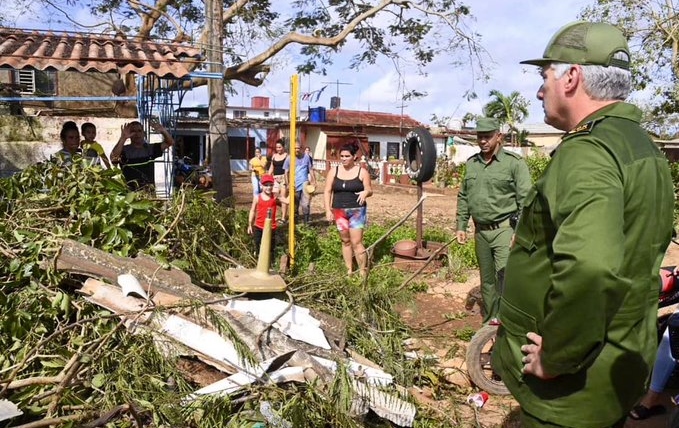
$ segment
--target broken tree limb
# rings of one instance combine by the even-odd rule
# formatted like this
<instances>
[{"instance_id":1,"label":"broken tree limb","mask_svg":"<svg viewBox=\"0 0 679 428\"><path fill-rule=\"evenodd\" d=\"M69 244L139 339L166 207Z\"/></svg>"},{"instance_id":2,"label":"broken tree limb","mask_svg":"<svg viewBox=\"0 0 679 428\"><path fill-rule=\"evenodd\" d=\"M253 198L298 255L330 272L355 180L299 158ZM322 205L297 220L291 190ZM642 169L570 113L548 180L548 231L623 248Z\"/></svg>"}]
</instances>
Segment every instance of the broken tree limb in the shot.
<instances>
[{"instance_id":1,"label":"broken tree limb","mask_svg":"<svg viewBox=\"0 0 679 428\"><path fill-rule=\"evenodd\" d=\"M210 305L211 309L227 323L246 347L255 353L258 360L265 360L293 350L301 350L313 355L329 358L336 358L338 354L290 338L274 328L268 329L268 323L260 321L251 315L233 311L223 305ZM111 311L127 317L145 310L146 300L130 296L123 296L119 287L93 279L88 279L81 290L90 301ZM180 311L188 302L170 291L153 286L151 292L151 300L153 308L156 314L138 318L142 324L152 319L161 320L168 315L162 315L161 311L174 314L173 317L179 317L187 321L191 321L202 328L214 329L206 315L204 308L198 310L193 306L188 310ZM229 363L220 357L205 355L207 361L216 359L222 363L217 368L228 373L234 373L234 358L229 356ZM188 324L184 324L177 318L170 325L179 328L183 326L188 328ZM267 334L263 336L264 340L257 340L261 332L267 330ZM186 346L195 350L190 344L182 343Z\"/></svg>"},{"instance_id":2,"label":"broken tree limb","mask_svg":"<svg viewBox=\"0 0 679 428\"><path fill-rule=\"evenodd\" d=\"M129 404L122 404L124 405L119 405L108 411L101 416L94 420L89 422L82 425L81 428L94 428L103 426L110 422L114 419L119 418L120 415L126 413L130 413L134 419L137 427L140 428L144 426L138 414L138 412L133 405Z\"/></svg>"},{"instance_id":3,"label":"broken tree limb","mask_svg":"<svg viewBox=\"0 0 679 428\"><path fill-rule=\"evenodd\" d=\"M407 285L428 266L431 262L433 260L443 252L443 250L447 249L449 245L456 241L455 237L449 241L445 244L436 250L422 265L419 269L410 276L397 288L396 287L396 292L399 292Z\"/></svg>"},{"instance_id":4,"label":"broken tree limb","mask_svg":"<svg viewBox=\"0 0 679 428\"><path fill-rule=\"evenodd\" d=\"M366 247L366 252L368 255L372 255L372 252L377 245L383 240L387 238L390 234L404 223L417 209L424 201L428 195L425 193L405 216L395 224L372 244L367 248Z\"/></svg>"},{"instance_id":5,"label":"broken tree limb","mask_svg":"<svg viewBox=\"0 0 679 428\"><path fill-rule=\"evenodd\" d=\"M116 283L118 275L130 273L135 276L146 290L153 286L166 288L183 297L199 300L208 300L214 296L210 293L194 285L187 273L175 268L165 269L150 257L143 255L133 258L120 257L71 240L63 240L60 252L56 258L56 269L89 276L96 278L104 279L110 283Z\"/></svg>"},{"instance_id":6,"label":"broken tree limb","mask_svg":"<svg viewBox=\"0 0 679 428\"><path fill-rule=\"evenodd\" d=\"M77 422L89 417L92 415L89 413L80 413L78 414L69 415L53 418L48 418L40 420L17 426L15 428L39 428L53 426L57 426L69 422Z\"/></svg>"}]
</instances>

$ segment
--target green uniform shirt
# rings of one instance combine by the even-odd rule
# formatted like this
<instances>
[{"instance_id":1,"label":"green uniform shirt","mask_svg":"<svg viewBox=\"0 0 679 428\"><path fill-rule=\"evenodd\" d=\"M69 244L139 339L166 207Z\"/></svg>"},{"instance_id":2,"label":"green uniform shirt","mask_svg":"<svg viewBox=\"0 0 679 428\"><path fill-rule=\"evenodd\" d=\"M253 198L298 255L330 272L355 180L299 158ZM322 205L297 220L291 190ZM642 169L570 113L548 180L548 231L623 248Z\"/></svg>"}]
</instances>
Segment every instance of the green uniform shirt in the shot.
<instances>
[{"instance_id":1,"label":"green uniform shirt","mask_svg":"<svg viewBox=\"0 0 679 428\"><path fill-rule=\"evenodd\" d=\"M644 392L657 348L656 318L659 287L659 268L672 233L674 195L671 174L665 157L639 125L641 110L629 104L618 102L603 108L584 119L580 126L566 134L545 171L527 198L506 268L505 286L498 313L502 322L493 353L493 366L526 412L542 420L564 426L585 428L611 426L625 415ZM522 374L522 345L527 344L526 333L533 331L543 337L542 361L547 373L557 376L549 381Z\"/></svg>"},{"instance_id":2,"label":"green uniform shirt","mask_svg":"<svg viewBox=\"0 0 679 428\"><path fill-rule=\"evenodd\" d=\"M458 195L457 204L457 230L465 231L470 217L477 223L486 224L494 223L508 218L513 213L520 210L532 184L530 174L524 160L517 154L507 151L501 147L489 163L485 163L480 152L467 159L465 176Z\"/></svg>"}]
</instances>

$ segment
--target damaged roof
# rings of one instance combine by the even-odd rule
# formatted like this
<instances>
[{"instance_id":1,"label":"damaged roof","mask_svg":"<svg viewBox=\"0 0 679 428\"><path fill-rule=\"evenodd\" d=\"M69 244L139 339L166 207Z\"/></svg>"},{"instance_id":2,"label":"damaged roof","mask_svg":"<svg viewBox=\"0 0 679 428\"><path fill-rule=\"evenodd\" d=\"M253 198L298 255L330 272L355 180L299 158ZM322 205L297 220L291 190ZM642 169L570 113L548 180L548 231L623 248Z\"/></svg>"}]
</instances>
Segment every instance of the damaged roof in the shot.
<instances>
[{"instance_id":1,"label":"damaged roof","mask_svg":"<svg viewBox=\"0 0 679 428\"><path fill-rule=\"evenodd\" d=\"M385 127L398 127L409 128L420 127L424 125L407 115L399 115L387 113L373 112L352 110L336 109L331 109L326 111L326 121L340 124Z\"/></svg>"},{"instance_id":2,"label":"damaged roof","mask_svg":"<svg viewBox=\"0 0 679 428\"><path fill-rule=\"evenodd\" d=\"M129 40L123 35L112 36L82 33L46 32L23 30L7 28L0 28L0 67L6 68L90 72L114 72L122 74L133 73L144 75L153 74L160 77L174 77L179 78L187 76L195 64L202 61L200 50L194 47L180 44Z\"/></svg>"}]
</instances>

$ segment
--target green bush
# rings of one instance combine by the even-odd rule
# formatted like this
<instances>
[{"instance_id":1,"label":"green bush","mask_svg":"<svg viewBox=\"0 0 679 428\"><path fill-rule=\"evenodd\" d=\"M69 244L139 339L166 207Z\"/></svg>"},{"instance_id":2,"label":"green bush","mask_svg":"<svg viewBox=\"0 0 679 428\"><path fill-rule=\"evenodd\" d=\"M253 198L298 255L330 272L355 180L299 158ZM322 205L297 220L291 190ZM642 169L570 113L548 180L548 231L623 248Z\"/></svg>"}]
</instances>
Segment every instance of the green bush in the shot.
<instances>
[{"instance_id":1,"label":"green bush","mask_svg":"<svg viewBox=\"0 0 679 428\"><path fill-rule=\"evenodd\" d=\"M537 149L533 149L532 153L524 158L529 170L531 177L534 183L541 176L548 164L551 158L543 153Z\"/></svg>"},{"instance_id":2,"label":"green bush","mask_svg":"<svg viewBox=\"0 0 679 428\"><path fill-rule=\"evenodd\" d=\"M442 157L439 157L436 162L436 167L433 182L439 187L451 187L453 188L459 186L463 177L465 172L466 164L462 163L458 165L452 161Z\"/></svg>"}]
</instances>

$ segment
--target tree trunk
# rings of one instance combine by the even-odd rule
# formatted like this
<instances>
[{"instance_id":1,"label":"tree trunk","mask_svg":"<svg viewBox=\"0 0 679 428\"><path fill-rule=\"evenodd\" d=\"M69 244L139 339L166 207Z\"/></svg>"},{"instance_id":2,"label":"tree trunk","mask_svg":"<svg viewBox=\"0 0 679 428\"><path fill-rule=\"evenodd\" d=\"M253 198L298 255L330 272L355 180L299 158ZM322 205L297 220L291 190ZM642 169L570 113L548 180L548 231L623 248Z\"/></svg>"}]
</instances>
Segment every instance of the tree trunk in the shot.
<instances>
[{"instance_id":1,"label":"tree trunk","mask_svg":"<svg viewBox=\"0 0 679 428\"><path fill-rule=\"evenodd\" d=\"M232 204L233 191L229 149L227 135L226 110L226 104L223 79L213 79L208 80L209 110L210 123L209 127L211 151L211 158L210 162L213 175L213 187L216 192L216 200L220 202L225 200ZM223 11L223 0L207 0L206 5L206 18L209 35L209 47L207 53L209 68L210 72L223 74L223 24L221 19Z\"/></svg>"}]
</instances>

